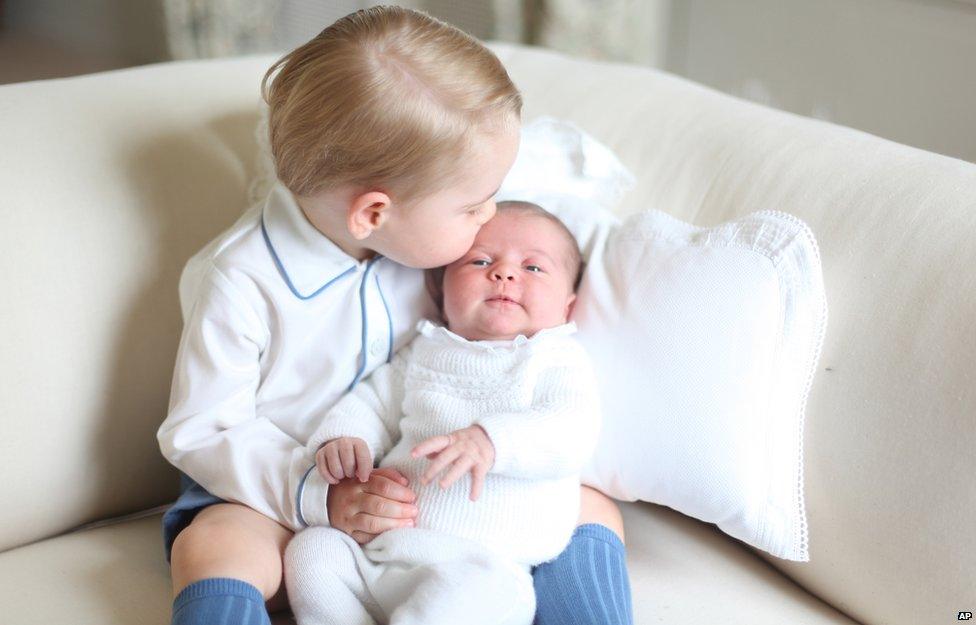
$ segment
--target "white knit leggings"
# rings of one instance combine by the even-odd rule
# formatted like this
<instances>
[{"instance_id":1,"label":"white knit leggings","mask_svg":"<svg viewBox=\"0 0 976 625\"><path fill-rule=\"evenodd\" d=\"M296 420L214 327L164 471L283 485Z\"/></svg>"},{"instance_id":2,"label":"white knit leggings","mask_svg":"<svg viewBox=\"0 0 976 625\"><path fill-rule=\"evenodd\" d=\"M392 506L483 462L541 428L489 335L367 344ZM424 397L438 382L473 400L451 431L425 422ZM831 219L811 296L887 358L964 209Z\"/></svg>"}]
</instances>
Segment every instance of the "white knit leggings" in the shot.
<instances>
[{"instance_id":1,"label":"white knit leggings","mask_svg":"<svg viewBox=\"0 0 976 625\"><path fill-rule=\"evenodd\" d=\"M528 568L496 555L468 540L423 529L404 528L387 531L363 547L341 531L326 527L313 527L299 532L291 541L285 553L285 578L290 604L299 625L375 625L379 623L394 625L532 625L535 609L533 583Z\"/></svg>"}]
</instances>

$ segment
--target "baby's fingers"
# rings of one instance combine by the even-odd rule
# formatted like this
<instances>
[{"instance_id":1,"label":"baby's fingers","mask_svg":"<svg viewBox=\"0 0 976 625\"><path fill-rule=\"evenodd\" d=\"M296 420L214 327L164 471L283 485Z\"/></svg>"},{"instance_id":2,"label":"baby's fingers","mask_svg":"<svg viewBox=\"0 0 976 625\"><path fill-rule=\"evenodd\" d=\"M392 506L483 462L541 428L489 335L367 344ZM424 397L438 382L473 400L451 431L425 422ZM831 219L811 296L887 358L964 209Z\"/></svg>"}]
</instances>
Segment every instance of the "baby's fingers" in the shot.
<instances>
[{"instance_id":1,"label":"baby's fingers","mask_svg":"<svg viewBox=\"0 0 976 625\"><path fill-rule=\"evenodd\" d=\"M372 458L369 449L365 442L360 440L354 443L354 449L356 460L356 475L360 482L364 483L368 480L372 467Z\"/></svg>"},{"instance_id":2,"label":"baby's fingers","mask_svg":"<svg viewBox=\"0 0 976 625\"><path fill-rule=\"evenodd\" d=\"M439 484L441 488L445 489L451 485L471 469L474 464L474 460L467 456L459 458L450 468L450 469L440 481Z\"/></svg>"},{"instance_id":3,"label":"baby's fingers","mask_svg":"<svg viewBox=\"0 0 976 625\"><path fill-rule=\"evenodd\" d=\"M417 458L441 451L452 443L452 438L448 435L440 435L424 440L412 449L411 454L413 458Z\"/></svg>"},{"instance_id":4,"label":"baby's fingers","mask_svg":"<svg viewBox=\"0 0 976 625\"><path fill-rule=\"evenodd\" d=\"M356 476L356 458L355 441L348 439L339 439L339 454L343 471L342 475L347 478Z\"/></svg>"},{"instance_id":5,"label":"baby's fingers","mask_svg":"<svg viewBox=\"0 0 976 625\"><path fill-rule=\"evenodd\" d=\"M318 472L323 479L330 485L335 485L339 481L334 477L333 477L328 467L323 451L319 450L316 455L315 462Z\"/></svg>"},{"instance_id":6,"label":"baby's fingers","mask_svg":"<svg viewBox=\"0 0 976 625\"><path fill-rule=\"evenodd\" d=\"M332 445L327 444L316 453L316 463L323 478L331 485L335 485L343 477L341 464L339 460L338 450Z\"/></svg>"},{"instance_id":7,"label":"baby's fingers","mask_svg":"<svg viewBox=\"0 0 976 625\"><path fill-rule=\"evenodd\" d=\"M482 492L486 474L489 469L482 464L475 464L472 470L472 487L470 497L471 501L477 501Z\"/></svg>"},{"instance_id":8,"label":"baby's fingers","mask_svg":"<svg viewBox=\"0 0 976 625\"><path fill-rule=\"evenodd\" d=\"M455 446L451 446L438 454L436 458L431 462L420 481L425 485L433 481L438 474L453 463L459 457L461 452Z\"/></svg>"}]
</instances>

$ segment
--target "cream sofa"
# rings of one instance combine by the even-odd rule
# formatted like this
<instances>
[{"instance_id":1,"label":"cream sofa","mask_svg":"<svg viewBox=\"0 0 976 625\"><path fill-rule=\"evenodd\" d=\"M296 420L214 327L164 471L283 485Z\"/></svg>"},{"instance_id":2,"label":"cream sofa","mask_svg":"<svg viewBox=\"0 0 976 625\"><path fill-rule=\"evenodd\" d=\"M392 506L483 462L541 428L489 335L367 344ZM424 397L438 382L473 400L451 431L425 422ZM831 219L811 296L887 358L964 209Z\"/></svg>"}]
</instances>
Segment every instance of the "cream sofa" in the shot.
<instances>
[{"instance_id":1,"label":"cream sofa","mask_svg":"<svg viewBox=\"0 0 976 625\"><path fill-rule=\"evenodd\" d=\"M959 612L976 611L976 453L976 330L976 166L889 142L855 131L758 107L649 69L581 61L538 50L498 45L497 51L524 92L527 120L543 113L574 121L614 149L638 177L639 186L625 198L622 213L655 207L704 226L759 209L785 210L807 221L820 240L831 315L824 351L807 410L806 485L811 561L800 565L762 556L709 526L662 507L641 503L623 504L637 623L861 623L901 625L955 621ZM0 187L3 191L0 243L4 292L0 312L2 514L0 544L0 623L136 624L169 622L170 582L160 540L160 508L177 495L177 473L159 456L154 433L164 415L180 325L176 283L184 260L242 212L259 167L253 130L259 113L258 81L272 57L158 65L89 76L0 87Z\"/></svg>"}]
</instances>

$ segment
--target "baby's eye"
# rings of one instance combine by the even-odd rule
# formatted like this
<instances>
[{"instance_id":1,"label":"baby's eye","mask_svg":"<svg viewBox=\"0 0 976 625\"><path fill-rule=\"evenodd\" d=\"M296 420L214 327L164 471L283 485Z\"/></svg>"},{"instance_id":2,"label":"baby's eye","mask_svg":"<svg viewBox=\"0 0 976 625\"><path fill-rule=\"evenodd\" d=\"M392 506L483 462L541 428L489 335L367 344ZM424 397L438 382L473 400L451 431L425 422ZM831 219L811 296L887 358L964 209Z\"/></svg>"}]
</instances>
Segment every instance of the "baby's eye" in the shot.
<instances>
[{"instance_id":1,"label":"baby's eye","mask_svg":"<svg viewBox=\"0 0 976 625\"><path fill-rule=\"evenodd\" d=\"M536 265L528 265L524 268L529 271L534 272L543 272L542 268Z\"/></svg>"},{"instance_id":2,"label":"baby's eye","mask_svg":"<svg viewBox=\"0 0 976 625\"><path fill-rule=\"evenodd\" d=\"M485 259L477 259L473 261L472 262L473 265L478 266L484 267L489 265L490 261L489 261Z\"/></svg>"}]
</instances>

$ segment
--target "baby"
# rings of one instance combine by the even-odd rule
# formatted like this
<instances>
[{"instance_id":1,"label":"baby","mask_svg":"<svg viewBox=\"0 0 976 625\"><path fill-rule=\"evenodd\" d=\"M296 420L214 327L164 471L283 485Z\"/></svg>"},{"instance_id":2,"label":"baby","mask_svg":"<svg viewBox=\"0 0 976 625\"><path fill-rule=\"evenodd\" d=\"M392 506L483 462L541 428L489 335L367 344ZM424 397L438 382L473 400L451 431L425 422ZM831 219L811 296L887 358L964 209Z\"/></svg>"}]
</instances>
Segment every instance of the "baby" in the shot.
<instances>
[{"instance_id":1,"label":"baby","mask_svg":"<svg viewBox=\"0 0 976 625\"><path fill-rule=\"evenodd\" d=\"M428 287L441 310L446 327L422 321L416 338L343 398L329 412L307 444L320 472L331 485L353 475L364 482L375 464L394 467L409 479L417 493L415 526L387 531L363 546L336 528L312 527L297 534L286 551L286 582L291 605L300 625L329 624L530 625L536 608L530 567L556 557L569 541L579 514L579 475L596 442L600 422L596 383L585 352L572 336L576 326L568 321L581 273L581 256L573 236L559 220L532 203L501 202L496 216L481 228L470 250L456 262L428 273Z\"/></svg>"}]
</instances>

